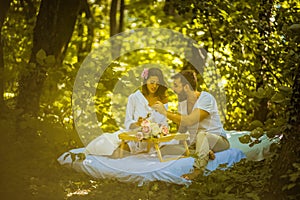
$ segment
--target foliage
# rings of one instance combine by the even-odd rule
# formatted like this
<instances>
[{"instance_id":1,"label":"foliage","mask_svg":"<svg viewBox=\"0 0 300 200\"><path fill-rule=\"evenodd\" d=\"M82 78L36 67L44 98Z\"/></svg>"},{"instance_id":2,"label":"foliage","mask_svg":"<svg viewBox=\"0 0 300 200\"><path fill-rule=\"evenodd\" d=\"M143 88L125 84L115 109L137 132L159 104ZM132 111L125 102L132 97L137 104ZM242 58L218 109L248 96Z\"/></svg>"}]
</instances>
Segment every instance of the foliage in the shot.
<instances>
[{"instance_id":1,"label":"foliage","mask_svg":"<svg viewBox=\"0 0 300 200\"><path fill-rule=\"evenodd\" d=\"M288 26L295 22L296 15L292 16L296 11L297 4L274 3L272 11L272 21L264 21L260 17L260 9L253 12L250 8L255 7L256 1L240 3L236 2L230 4L226 1L207 2L179 1L176 4L180 14L168 15L163 10L164 3L156 1L134 1L128 5L128 16L127 29L151 26L169 28L180 31L198 41L200 46L206 49L212 54L214 62L226 82L225 88L227 93L226 116L225 129L246 129L251 121L256 120L254 115L263 100L268 102L266 121L260 121L265 124L271 135L276 135L281 127L272 127L277 124L281 125L286 117L284 112L291 93L291 70L294 54L290 43L285 42L285 37ZM63 64L59 69L50 69L43 91L41 102L41 116L52 115L54 119L64 124L72 123L71 104L70 99L75 76L82 61L75 58L80 54L82 59L89 53L77 49L78 44L88 40L87 30L79 37L79 27L83 26L88 30L91 25L96 36L94 45L108 38L109 30L105 23L107 20L108 4L99 5L90 3L93 19L86 19L85 13L79 17L84 20L78 21L76 28ZM22 21L24 12L19 12L21 5L14 1L10 14L12 20L6 21L2 32L6 35L5 52L18 50L12 47L15 43L10 36L14 29L22 29L22 23L29 28L23 35L17 34L15 38L20 43L18 53L14 53L15 57L5 53L5 63L12 63L5 68L6 86L5 96L13 107L14 103L12 97L17 96L17 87L16 83L20 73L25 73L24 68L29 58L30 41L35 18L28 22ZM111 111L105 109L110 102L109 94L115 84L109 81L110 85L105 84L107 78L115 77L119 79L126 75L117 71L119 67L111 65L99 83L99 93L103 94L99 100L98 110L102 110L99 120L103 125L105 130L114 130L115 122L122 125L123 116L102 115ZM127 70L147 62L163 61L166 66L171 66L175 69L180 69L184 64L183 60L173 55L169 53L143 51L139 51L120 57L118 65ZM271 34L267 37L260 30L266 22L270 22ZM267 60L267 64L258 65L261 55ZM239 21L241 11L245 20ZM259 46L267 47L267 50L260 50ZM261 82L261 73L265 77L261 86ZM20 27L14 27L9 24L20 24ZM269 5L265 5L262 10L267 9ZM18 19L23 22L13 23ZM52 55L47 55L50 60Z\"/></svg>"},{"instance_id":2,"label":"foliage","mask_svg":"<svg viewBox=\"0 0 300 200\"><path fill-rule=\"evenodd\" d=\"M34 68L28 66L31 53L33 32L41 0L27 1L13 0L2 30L4 54L5 102L11 110L0 118L0 126L2 135L1 156L8 167L4 170L4 179L11 179L3 188L10 197L19 197L25 194L24 198L47 199L81 199L78 191L87 190L89 195L81 197L90 199L99 198L109 199L119 197L135 189L129 198L136 199L154 198L159 199L169 198L174 199L229 199L263 199L268 187L261 186L269 183L272 167L270 159L256 163L243 162L228 171L217 171L206 177L201 177L188 188L162 183L151 183L141 188L133 184L125 184L112 180L90 180L89 177L62 169L55 161L59 154L71 148L82 146L81 141L74 128L72 108L72 91L77 72L92 49L99 47L103 41L109 38L109 1L89 1L90 17L85 11L80 13L62 65L55 68L49 68L41 97L38 118L26 115L20 116L21 111L15 109L19 88L19 74L28 73ZM125 30L144 27L154 27L169 28L180 32L199 42L195 45L208 51L211 66L216 66L221 77L211 77L200 87L210 89L211 82L220 78L225 85L226 97L226 105L224 109L226 113L225 129L248 130L252 133L240 140L253 146L258 143L263 131L271 138L277 137L289 129L288 119L294 117L287 111L291 98L293 85L295 81L295 73L299 68L299 2L293 0L271 1L207 1L187 0L151 1L134 0L126 1ZM95 96L82 100L88 102L93 98L95 102L97 115L101 129L106 132L112 132L123 127L125 113L126 99L130 93L141 86L140 73L144 67L160 65L165 74L171 75L187 65L184 55L174 55L170 52L148 49L142 49L121 56L108 67L97 86L86 86L98 88ZM282 189L290 194L289 199L297 199L299 184L299 160L282 176L290 181ZM41 50L36 55L38 63L52 66L54 58ZM176 95L169 89L170 110L176 110ZM112 196L110 188L118 188ZM172 124L171 131L175 131L176 127ZM88 135L90 140L97 135ZM67 198L67 194L74 194Z\"/></svg>"},{"instance_id":3,"label":"foliage","mask_svg":"<svg viewBox=\"0 0 300 200\"><path fill-rule=\"evenodd\" d=\"M242 161L230 169L225 171L221 170L214 171L208 176L200 177L195 181L189 187L161 182L151 182L140 187L133 183L122 183L112 179L95 179L70 169L61 166L57 163L56 158L66 151L72 148L76 148L81 146L80 140L74 131L67 130L59 124L53 123L51 119L43 121L43 122L32 120L29 126L25 126L20 129L28 135L20 136L15 127L15 123L17 116L11 113L4 118L1 118L0 125L6 124L6 126L0 126L2 132L6 132L1 141L1 157L4 162L1 166L3 171L2 178L9 180L6 184L1 184L1 190L2 198L7 199L48 199L113 199L117 198L126 199L184 199L248 199L250 200L263 199L267 187L261 187L267 183L271 174L265 161L257 162ZM298 175L294 173L289 176L294 180L297 180ZM80 159L80 155L72 155L76 159ZM30 136L31 140L27 140L21 139ZM11 153L6 153L8 149Z\"/></svg>"},{"instance_id":4,"label":"foliage","mask_svg":"<svg viewBox=\"0 0 300 200\"><path fill-rule=\"evenodd\" d=\"M177 6L178 12L183 15L188 12L193 13L194 17L189 25L192 33L202 33L197 36L212 54L216 65L223 76L227 77L227 102L231 102L227 106L228 111L226 127L228 128L233 125L235 129L245 128L251 130L251 134L243 136L240 141L244 143L248 143L252 146L261 141L259 139L264 131L271 139L280 135L289 138L299 138L297 125L292 126L288 121L292 118L297 119L298 107L290 108L291 102L299 102L299 97L295 94L292 100L292 91L296 94L300 92L294 84L299 84L297 79L299 70L299 30L296 34L299 18L299 3L292 1L261 1L258 5L258 1L249 1L245 3L224 1L191 1L178 1ZM294 183L287 179L278 179L278 176L286 176L286 172L277 169L289 169L296 173L294 169L291 169L290 164L297 163L297 156L299 156L299 149L294 149L299 146L298 139L283 140L280 148L281 152L274 159L270 167L273 171L271 193L278 198L287 198L289 192L280 192L284 188L294 187ZM284 163L281 159L286 159Z\"/></svg>"},{"instance_id":5,"label":"foliage","mask_svg":"<svg viewBox=\"0 0 300 200\"><path fill-rule=\"evenodd\" d=\"M178 3L178 12L184 14L189 11L193 13L194 17L190 24L188 24L189 30L206 49L213 54L215 63L223 76L226 77L227 101L227 118L226 127L236 129L247 128L246 124L254 120L262 120L255 118L255 112L264 112L264 109L258 110L264 101L268 102L266 117L262 122L268 120L267 124L273 124L285 117L280 110L284 112L288 103L291 89L291 73L290 66L282 64L289 59L285 52L287 52L293 48L290 44L286 42L287 33L282 27L290 26L297 21L295 16L289 18L287 13L282 10L291 10L292 14L295 4L288 5L283 2L278 2L262 4L257 5L257 1L248 1L244 3L237 1L230 3L227 1L211 1L209 2L189 1ZM282 20L286 17L291 19L288 21ZM251 8L259 6L259 9L254 10ZM284 96L282 91L286 90ZM271 13L265 17L261 15L266 15ZM275 104L281 103L279 106Z\"/></svg>"}]
</instances>

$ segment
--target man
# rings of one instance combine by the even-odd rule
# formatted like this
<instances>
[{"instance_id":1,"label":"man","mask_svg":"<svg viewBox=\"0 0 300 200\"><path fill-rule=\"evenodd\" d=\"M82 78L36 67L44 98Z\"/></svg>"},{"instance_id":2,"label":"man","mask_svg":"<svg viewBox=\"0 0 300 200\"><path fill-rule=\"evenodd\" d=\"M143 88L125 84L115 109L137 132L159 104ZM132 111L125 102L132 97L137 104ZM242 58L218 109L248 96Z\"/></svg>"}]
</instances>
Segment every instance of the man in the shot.
<instances>
[{"instance_id":1,"label":"man","mask_svg":"<svg viewBox=\"0 0 300 200\"><path fill-rule=\"evenodd\" d=\"M204 171L208 162L209 157L214 158L214 152L217 152L229 149L230 145L226 137L226 135L221 122L215 98L209 93L204 91L200 92L196 90L197 86L197 81L195 72L191 70L185 70L172 77L174 86L173 87L174 92L178 95L178 110L179 114L167 111L161 102L157 102L152 106L155 110L164 115L169 119L179 125L179 130L186 129L190 132L191 144L195 143L196 147L195 152L196 156L194 165L195 169L193 173L186 175L185 178L189 179L193 179Z\"/></svg>"}]
</instances>

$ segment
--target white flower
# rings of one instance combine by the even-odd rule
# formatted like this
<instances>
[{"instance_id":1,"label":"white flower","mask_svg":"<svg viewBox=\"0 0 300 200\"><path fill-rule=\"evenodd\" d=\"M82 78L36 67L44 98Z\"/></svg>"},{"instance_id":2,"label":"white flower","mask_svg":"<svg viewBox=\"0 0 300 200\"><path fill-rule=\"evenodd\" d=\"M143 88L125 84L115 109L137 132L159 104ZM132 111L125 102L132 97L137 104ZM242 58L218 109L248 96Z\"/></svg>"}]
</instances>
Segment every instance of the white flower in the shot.
<instances>
[{"instance_id":1,"label":"white flower","mask_svg":"<svg viewBox=\"0 0 300 200\"><path fill-rule=\"evenodd\" d=\"M156 137L157 136L158 136L161 131L158 124L156 123L151 123L151 129L152 127L151 134Z\"/></svg>"}]
</instances>

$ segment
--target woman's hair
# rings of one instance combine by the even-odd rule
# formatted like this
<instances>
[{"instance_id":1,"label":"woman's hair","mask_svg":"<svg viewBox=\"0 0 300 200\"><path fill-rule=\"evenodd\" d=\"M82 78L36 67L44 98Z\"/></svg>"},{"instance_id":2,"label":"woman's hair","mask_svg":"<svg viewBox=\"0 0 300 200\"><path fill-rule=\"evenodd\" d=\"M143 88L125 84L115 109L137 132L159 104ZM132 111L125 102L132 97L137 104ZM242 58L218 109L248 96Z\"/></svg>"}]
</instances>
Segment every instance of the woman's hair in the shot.
<instances>
[{"instance_id":1,"label":"woman's hair","mask_svg":"<svg viewBox=\"0 0 300 200\"><path fill-rule=\"evenodd\" d=\"M152 76L157 76L159 80L159 86L155 94L155 95L159 97L159 99L163 101L164 100L167 98L166 91L167 90L166 83L165 83L162 71L158 68L149 68L149 69L145 69L143 73L142 75L143 80L142 91L142 92L144 95L148 95L149 93L146 83L148 79ZM145 72L145 70L147 70L146 76L144 75L143 75Z\"/></svg>"}]
</instances>

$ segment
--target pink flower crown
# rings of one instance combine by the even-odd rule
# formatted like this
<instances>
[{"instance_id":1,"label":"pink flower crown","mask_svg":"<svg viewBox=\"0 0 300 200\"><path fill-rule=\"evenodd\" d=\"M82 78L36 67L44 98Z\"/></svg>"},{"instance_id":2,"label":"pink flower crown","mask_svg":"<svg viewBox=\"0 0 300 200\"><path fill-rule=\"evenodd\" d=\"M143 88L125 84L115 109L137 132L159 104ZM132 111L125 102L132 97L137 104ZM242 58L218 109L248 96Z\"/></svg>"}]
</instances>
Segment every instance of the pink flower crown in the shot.
<instances>
[{"instance_id":1,"label":"pink flower crown","mask_svg":"<svg viewBox=\"0 0 300 200\"><path fill-rule=\"evenodd\" d=\"M148 77L149 69L147 68L145 68L142 73L141 75L141 79L142 77L145 81Z\"/></svg>"}]
</instances>

